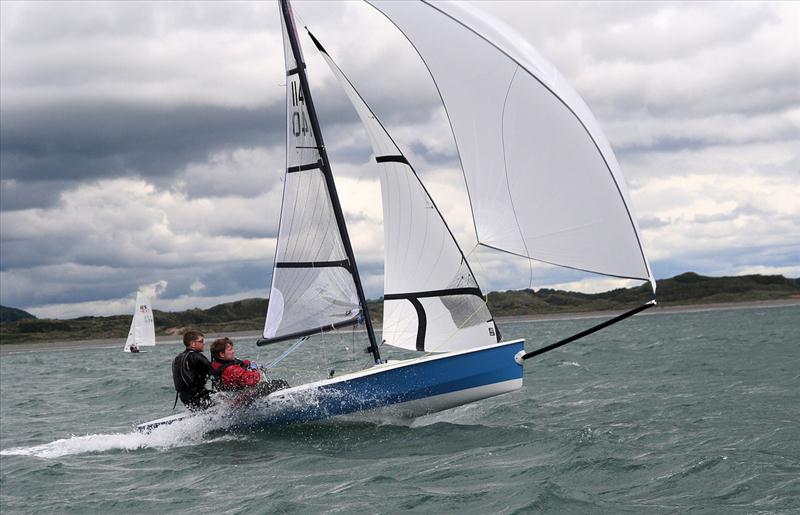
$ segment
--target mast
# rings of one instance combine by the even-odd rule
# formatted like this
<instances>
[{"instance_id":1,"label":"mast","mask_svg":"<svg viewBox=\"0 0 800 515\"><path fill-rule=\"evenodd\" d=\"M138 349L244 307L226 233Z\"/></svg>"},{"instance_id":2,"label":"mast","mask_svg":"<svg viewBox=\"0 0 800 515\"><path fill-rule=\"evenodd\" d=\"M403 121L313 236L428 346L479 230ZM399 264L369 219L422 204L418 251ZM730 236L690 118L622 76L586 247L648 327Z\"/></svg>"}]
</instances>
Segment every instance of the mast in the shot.
<instances>
[{"instance_id":1,"label":"mast","mask_svg":"<svg viewBox=\"0 0 800 515\"><path fill-rule=\"evenodd\" d=\"M331 201L336 221L350 266L357 294L364 318L370 343L369 349L377 365L381 363L380 355L357 266L338 195L336 189L316 112L313 103L295 26L288 0L280 0L281 9L294 58L297 65L297 71L312 130L317 141L321 162L321 171L324 177Z\"/></svg>"}]
</instances>

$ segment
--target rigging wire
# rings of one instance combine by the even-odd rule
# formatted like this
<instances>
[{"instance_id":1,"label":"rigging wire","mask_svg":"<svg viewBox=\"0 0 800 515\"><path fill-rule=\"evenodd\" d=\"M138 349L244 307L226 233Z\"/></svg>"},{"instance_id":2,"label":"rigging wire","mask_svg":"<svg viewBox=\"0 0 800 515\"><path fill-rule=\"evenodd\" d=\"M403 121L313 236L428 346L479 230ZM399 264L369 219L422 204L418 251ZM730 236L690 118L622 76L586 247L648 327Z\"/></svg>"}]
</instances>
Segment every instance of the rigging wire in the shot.
<instances>
[{"instance_id":1,"label":"rigging wire","mask_svg":"<svg viewBox=\"0 0 800 515\"><path fill-rule=\"evenodd\" d=\"M274 367L278 364L290 354L293 352L309 338L307 335L301 338L291 346L278 357L265 367L266 369L270 369Z\"/></svg>"}]
</instances>

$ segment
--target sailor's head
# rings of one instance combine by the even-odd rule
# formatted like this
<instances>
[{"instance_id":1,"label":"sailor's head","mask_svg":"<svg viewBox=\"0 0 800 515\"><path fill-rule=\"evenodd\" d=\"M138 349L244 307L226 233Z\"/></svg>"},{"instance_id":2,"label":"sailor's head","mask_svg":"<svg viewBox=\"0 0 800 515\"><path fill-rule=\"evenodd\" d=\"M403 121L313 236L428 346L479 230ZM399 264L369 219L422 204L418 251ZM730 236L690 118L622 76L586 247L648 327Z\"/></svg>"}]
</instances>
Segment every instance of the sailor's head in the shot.
<instances>
[{"instance_id":1,"label":"sailor's head","mask_svg":"<svg viewBox=\"0 0 800 515\"><path fill-rule=\"evenodd\" d=\"M184 345L188 348L202 352L204 349L204 343L205 341L203 333L198 331L190 330L183 335L183 339Z\"/></svg>"},{"instance_id":2,"label":"sailor's head","mask_svg":"<svg viewBox=\"0 0 800 515\"><path fill-rule=\"evenodd\" d=\"M226 337L215 340L211 345L210 351L212 358L222 360L231 360L235 359L234 344L232 340Z\"/></svg>"}]
</instances>

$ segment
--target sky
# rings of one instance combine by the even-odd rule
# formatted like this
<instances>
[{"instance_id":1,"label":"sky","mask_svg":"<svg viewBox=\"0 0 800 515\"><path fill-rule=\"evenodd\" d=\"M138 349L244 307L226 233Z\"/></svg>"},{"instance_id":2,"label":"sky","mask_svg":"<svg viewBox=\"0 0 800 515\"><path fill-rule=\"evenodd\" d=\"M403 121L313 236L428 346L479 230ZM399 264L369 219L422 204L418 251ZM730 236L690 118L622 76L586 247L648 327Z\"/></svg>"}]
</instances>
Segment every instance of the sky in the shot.
<instances>
[{"instance_id":1,"label":"sky","mask_svg":"<svg viewBox=\"0 0 800 515\"><path fill-rule=\"evenodd\" d=\"M152 296L155 309L173 311L268 295L280 208L284 162L284 62L277 4L270 2L0 2L0 303L50 318L130 313L137 288ZM561 72L586 101L606 134L622 167L653 273L658 280L688 271L714 276L759 273L800 277L800 2L520 2L477 2L478 7L510 24ZM407 41L375 9L361 2L294 2L298 25L307 25L351 79L414 165L469 258L484 291L549 287L592 292L639 283L561 269L478 249L452 134L431 78ZM302 36L311 87L368 298L382 296L383 250L379 180L370 162L370 145L353 109L306 36Z\"/></svg>"}]
</instances>

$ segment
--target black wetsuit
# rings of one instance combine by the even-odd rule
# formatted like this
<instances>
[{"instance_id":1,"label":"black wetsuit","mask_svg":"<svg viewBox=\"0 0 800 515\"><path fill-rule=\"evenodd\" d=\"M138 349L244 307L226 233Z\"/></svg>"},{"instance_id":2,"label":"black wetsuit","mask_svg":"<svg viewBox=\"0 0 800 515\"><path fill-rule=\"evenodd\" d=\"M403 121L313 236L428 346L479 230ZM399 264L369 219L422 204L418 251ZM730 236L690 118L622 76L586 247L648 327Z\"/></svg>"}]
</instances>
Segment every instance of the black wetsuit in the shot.
<instances>
[{"instance_id":1,"label":"black wetsuit","mask_svg":"<svg viewBox=\"0 0 800 515\"><path fill-rule=\"evenodd\" d=\"M212 372L209 360L200 352L187 348L184 352L178 355L173 361L172 368L174 385L180 399L190 410L200 410L208 408L212 403L210 396L211 391L207 390L205 384Z\"/></svg>"}]
</instances>

